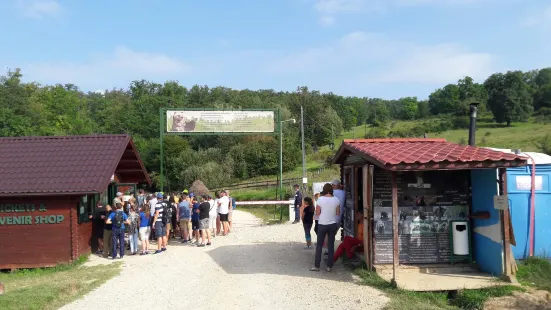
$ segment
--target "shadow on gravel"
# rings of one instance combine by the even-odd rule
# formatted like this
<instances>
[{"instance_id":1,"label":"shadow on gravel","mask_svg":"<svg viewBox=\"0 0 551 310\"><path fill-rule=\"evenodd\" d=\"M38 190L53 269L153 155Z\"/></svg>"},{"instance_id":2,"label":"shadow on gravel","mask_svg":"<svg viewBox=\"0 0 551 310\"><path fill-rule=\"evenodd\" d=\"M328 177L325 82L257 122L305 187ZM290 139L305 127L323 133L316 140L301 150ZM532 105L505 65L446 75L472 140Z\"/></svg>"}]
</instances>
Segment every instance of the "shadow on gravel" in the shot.
<instances>
[{"instance_id":1,"label":"shadow on gravel","mask_svg":"<svg viewBox=\"0 0 551 310\"><path fill-rule=\"evenodd\" d=\"M295 242L293 243L263 243L248 245L232 245L222 246L207 252L212 258L223 270L229 274L268 274L283 275L312 278L320 278L343 282L349 282L353 281L352 274L343 265L340 261L335 264L331 273L327 273L324 269L326 265L322 259L321 271L317 272L312 272L308 270L314 265L315 250L303 250L304 244Z\"/></svg>"}]
</instances>

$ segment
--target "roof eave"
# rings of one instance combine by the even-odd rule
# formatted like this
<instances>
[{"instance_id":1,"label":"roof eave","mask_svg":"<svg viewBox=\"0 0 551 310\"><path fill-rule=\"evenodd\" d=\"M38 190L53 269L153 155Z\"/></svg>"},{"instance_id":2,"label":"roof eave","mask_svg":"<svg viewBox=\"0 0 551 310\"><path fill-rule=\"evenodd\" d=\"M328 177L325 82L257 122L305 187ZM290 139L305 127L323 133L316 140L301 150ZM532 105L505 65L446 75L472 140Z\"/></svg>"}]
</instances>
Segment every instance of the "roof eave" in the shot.
<instances>
[{"instance_id":1,"label":"roof eave","mask_svg":"<svg viewBox=\"0 0 551 310\"><path fill-rule=\"evenodd\" d=\"M509 168L514 167L526 166L526 161L522 160L506 160L492 161L487 161L458 162L451 162L447 161L443 162L415 163L388 164L383 167L384 169L392 171L414 171L437 170L462 170L485 169Z\"/></svg>"},{"instance_id":2,"label":"roof eave","mask_svg":"<svg viewBox=\"0 0 551 310\"><path fill-rule=\"evenodd\" d=\"M49 197L56 196L80 196L94 194L99 194L103 191L93 190L89 190L91 191L71 192L28 192L22 193L24 192L16 193L0 193L0 197L23 197L32 196L34 197L39 196L45 196Z\"/></svg>"},{"instance_id":3,"label":"roof eave","mask_svg":"<svg viewBox=\"0 0 551 310\"><path fill-rule=\"evenodd\" d=\"M395 171L409 171L432 170L458 170L481 169L487 169L506 168L523 166L527 166L527 160L522 159L491 161L482 161L460 162L461 161L451 162L447 161L441 162L415 163L402 163L394 164L383 162L361 151L346 143L346 139L339 149L333 160L333 163L340 163L344 162L344 155L346 150L377 166L386 170Z\"/></svg>"}]
</instances>

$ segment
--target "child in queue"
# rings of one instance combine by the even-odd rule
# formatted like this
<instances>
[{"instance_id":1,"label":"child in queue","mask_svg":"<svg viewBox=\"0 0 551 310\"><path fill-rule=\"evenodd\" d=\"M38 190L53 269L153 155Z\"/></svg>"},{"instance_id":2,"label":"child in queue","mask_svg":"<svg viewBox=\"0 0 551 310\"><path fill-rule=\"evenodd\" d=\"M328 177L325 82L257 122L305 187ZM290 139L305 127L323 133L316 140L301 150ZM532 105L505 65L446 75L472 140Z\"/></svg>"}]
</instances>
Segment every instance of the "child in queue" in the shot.
<instances>
[{"instance_id":1,"label":"child in queue","mask_svg":"<svg viewBox=\"0 0 551 310\"><path fill-rule=\"evenodd\" d=\"M303 200L303 205L302 220L305 233L306 245L305 249L312 249L311 234L311 230L313 225L315 209L313 200L309 197L305 197Z\"/></svg>"},{"instance_id":2,"label":"child in queue","mask_svg":"<svg viewBox=\"0 0 551 310\"><path fill-rule=\"evenodd\" d=\"M200 243L200 239L199 241L200 236L199 227L200 218L199 211L200 211L199 207L200 205L196 197L193 197L192 200L193 209L192 214L192 226L193 236L195 237L195 241L194 245L199 245Z\"/></svg>"}]
</instances>

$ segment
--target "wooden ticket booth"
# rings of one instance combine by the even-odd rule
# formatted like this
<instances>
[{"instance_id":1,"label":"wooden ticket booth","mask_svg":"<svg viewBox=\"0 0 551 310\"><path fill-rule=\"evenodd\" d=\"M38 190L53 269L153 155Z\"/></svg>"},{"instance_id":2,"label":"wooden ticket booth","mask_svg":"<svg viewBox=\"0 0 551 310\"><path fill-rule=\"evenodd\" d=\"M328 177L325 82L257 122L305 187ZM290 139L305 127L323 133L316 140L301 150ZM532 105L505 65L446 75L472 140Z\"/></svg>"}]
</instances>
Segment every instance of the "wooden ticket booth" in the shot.
<instances>
[{"instance_id":1,"label":"wooden ticket booth","mask_svg":"<svg viewBox=\"0 0 551 310\"><path fill-rule=\"evenodd\" d=\"M129 135L93 135L95 136L28 137L0 138L0 269L9 269L47 267L76 260L80 256L91 252L95 240L92 236L92 223L89 217L94 212L97 200L108 199L108 191L113 177L122 182L132 184L150 184L151 182L132 140Z\"/></svg>"},{"instance_id":2,"label":"wooden ticket booth","mask_svg":"<svg viewBox=\"0 0 551 310\"><path fill-rule=\"evenodd\" d=\"M527 164L524 157L471 146L458 145L441 139L362 139L344 141L334 159L334 163L341 165L341 174L347 196L344 225L346 235L357 236L363 233L365 261L369 269L388 271L392 280L396 282L398 266L413 266L447 267L452 263L466 263L470 268L475 260L488 261L489 265L499 265L496 254L489 260L488 255L471 244L480 240L480 245L491 237L484 226L489 224L474 220L472 215L487 208L489 216L499 217L498 213L490 212L493 206L489 203L496 191L496 168L523 166ZM469 255L453 255L452 226L459 222L468 227ZM477 186L473 189L473 177L482 174L493 176L482 183L480 176L475 179ZM358 231L358 220L353 217L362 213L364 231ZM473 194L480 202L473 206ZM484 192L485 188L493 189L494 193L488 191Z\"/></svg>"}]
</instances>

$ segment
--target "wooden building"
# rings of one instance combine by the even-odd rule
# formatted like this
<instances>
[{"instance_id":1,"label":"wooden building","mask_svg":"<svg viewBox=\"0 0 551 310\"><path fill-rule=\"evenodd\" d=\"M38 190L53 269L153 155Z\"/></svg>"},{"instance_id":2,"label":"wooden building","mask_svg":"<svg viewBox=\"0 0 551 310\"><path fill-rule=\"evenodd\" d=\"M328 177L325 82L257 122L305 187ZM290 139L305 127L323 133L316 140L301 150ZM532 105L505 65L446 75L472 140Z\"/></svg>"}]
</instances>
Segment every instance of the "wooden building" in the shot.
<instances>
[{"instance_id":1,"label":"wooden building","mask_svg":"<svg viewBox=\"0 0 551 310\"><path fill-rule=\"evenodd\" d=\"M453 262L463 262L465 266L495 276L510 275L506 253L510 252L507 232L508 212L500 212L493 207L494 196L506 194L506 188L498 185L504 181L505 172L503 168L525 166L528 159L518 155L505 153L488 149L450 143L443 139L361 139L357 140L344 140L334 159L334 163L340 164L342 181L347 195L344 216L344 230L346 235L353 236L363 235L365 257L368 268L392 272L388 277L396 282L401 268L418 268L430 266L431 270L450 267ZM451 227L455 221L462 221L468 225L469 255L454 255ZM363 221L364 231L358 231L359 220ZM363 215L361 219L354 218L359 214ZM500 169L501 175L496 174L496 169ZM402 286L408 286L407 278ZM411 279L418 283L420 278Z\"/></svg>"},{"instance_id":2,"label":"wooden building","mask_svg":"<svg viewBox=\"0 0 551 310\"><path fill-rule=\"evenodd\" d=\"M130 184L151 183L147 173L132 140L129 135L96 135L90 136L36 137L0 138L0 269L31 268L52 266L73 261L83 254L91 252L92 224L89 219L99 199L107 202L108 187L113 184L113 176L121 182Z\"/></svg>"}]
</instances>

